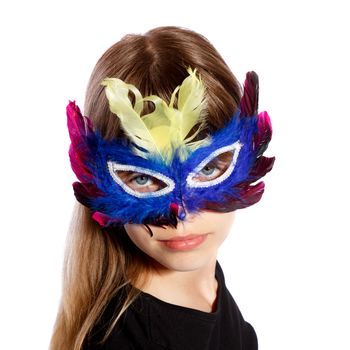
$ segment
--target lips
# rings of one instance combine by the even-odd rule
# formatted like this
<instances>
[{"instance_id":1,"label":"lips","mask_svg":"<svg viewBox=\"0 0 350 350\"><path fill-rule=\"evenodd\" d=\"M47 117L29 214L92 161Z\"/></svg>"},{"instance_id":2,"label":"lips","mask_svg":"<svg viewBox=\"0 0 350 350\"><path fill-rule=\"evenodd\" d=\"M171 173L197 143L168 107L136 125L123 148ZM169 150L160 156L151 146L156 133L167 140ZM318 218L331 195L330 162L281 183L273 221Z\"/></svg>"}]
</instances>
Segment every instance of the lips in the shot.
<instances>
[{"instance_id":1,"label":"lips","mask_svg":"<svg viewBox=\"0 0 350 350\"><path fill-rule=\"evenodd\" d=\"M192 234L190 235L173 237L167 240L160 240L160 242L166 246L168 248L172 250L177 250L181 251L194 249L203 243L206 239L208 234L196 235L197 234Z\"/></svg>"}]
</instances>

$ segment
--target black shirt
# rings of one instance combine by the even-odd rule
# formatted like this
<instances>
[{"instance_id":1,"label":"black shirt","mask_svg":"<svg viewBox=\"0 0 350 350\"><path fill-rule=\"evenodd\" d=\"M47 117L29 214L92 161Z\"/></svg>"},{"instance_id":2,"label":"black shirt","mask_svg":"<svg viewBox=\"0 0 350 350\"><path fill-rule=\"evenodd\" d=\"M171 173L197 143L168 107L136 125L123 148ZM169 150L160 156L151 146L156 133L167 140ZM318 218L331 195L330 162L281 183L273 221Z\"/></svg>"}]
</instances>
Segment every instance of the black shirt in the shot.
<instances>
[{"instance_id":1,"label":"black shirt","mask_svg":"<svg viewBox=\"0 0 350 350\"><path fill-rule=\"evenodd\" d=\"M223 272L218 262L216 268L216 278L218 282L218 295L216 312L208 313L164 302L149 294L142 292L135 302L129 307L107 340L103 345L97 345L98 340L102 339L104 327L95 327L92 332L92 336L84 348L86 350L137 350L141 349L150 350L258 350L257 338L253 327L244 320L237 305L226 287ZM102 319L106 325L108 316L113 314L116 301L115 297L108 306L105 315Z\"/></svg>"}]
</instances>

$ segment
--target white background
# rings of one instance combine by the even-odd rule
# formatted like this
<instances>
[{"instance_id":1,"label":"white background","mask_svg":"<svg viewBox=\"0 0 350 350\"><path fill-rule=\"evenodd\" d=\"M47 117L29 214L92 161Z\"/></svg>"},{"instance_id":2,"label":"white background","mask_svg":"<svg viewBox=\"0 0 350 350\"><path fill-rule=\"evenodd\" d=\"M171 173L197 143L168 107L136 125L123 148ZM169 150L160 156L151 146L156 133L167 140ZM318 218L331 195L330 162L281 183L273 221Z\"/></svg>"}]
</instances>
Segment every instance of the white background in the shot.
<instances>
[{"instance_id":1,"label":"white background","mask_svg":"<svg viewBox=\"0 0 350 350\"><path fill-rule=\"evenodd\" d=\"M350 349L349 220L349 78L349 12L346 8L346 1L200 1L22 1L2 2L0 10L1 161L0 310L0 349L47 349L60 297L61 273L64 242L74 200L71 184L75 179L70 167L67 154L69 143L66 127L65 107L70 98L82 106L86 84L95 63L105 50L127 33L142 33L159 25L177 25L187 27L205 35L220 52L239 80L243 82L246 71L255 70L260 76L260 110L268 110L272 120L274 133L267 155L276 155L275 168L266 177L266 191L262 200L255 206L239 211L231 235L220 251L220 260L226 274L227 283L245 318L254 325L259 338L260 350Z\"/></svg>"}]
</instances>

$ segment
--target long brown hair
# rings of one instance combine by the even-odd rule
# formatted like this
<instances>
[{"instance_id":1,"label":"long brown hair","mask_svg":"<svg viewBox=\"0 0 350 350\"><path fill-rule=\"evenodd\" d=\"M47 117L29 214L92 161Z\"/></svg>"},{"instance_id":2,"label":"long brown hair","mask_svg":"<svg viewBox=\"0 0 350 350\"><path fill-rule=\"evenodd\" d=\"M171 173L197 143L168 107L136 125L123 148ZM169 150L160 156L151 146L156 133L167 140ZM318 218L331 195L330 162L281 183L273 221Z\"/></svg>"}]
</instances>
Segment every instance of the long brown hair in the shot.
<instances>
[{"instance_id":1,"label":"long brown hair","mask_svg":"<svg viewBox=\"0 0 350 350\"><path fill-rule=\"evenodd\" d=\"M124 37L105 52L96 64L89 81L86 94L84 114L90 117L95 128L99 129L103 136L108 139L122 136L119 120L110 111L101 81L107 77L115 77L135 85L145 97L154 93L169 102L172 92L187 76L187 67L196 68L206 87L206 95L209 132L223 127L233 115L241 99L241 87L221 56L206 38L190 30L177 27L158 27L142 35L131 34ZM147 257L129 239L124 229L102 230L91 218L91 214L87 208L77 203L73 216L67 243L64 271L62 298L50 346L50 350L81 350L92 328L98 321L110 300L119 291L122 296L118 311L106 334L106 338L122 314L138 296L139 290L132 286L142 284L150 268ZM144 110L145 114L152 107L148 105Z\"/></svg>"}]
</instances>

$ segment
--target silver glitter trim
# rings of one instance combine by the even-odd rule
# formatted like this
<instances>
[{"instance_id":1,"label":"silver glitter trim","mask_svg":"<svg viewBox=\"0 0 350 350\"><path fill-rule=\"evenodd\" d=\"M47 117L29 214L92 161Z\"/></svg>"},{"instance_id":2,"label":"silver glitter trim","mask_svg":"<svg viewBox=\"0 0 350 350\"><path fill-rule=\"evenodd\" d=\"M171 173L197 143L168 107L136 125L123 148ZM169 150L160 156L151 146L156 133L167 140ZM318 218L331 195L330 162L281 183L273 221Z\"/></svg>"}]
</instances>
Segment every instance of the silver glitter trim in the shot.
<instances>
[{"instance_id":1,"label":"silver glitter trim","mask_svg":"<svg viewBox=\"0 0 350 350\"><path fill-rule=\"evenodd\" d=\"M188 187L202 188L209 187L213 186L222 182L228 178L232 173L234 169L240 150L244 146L239 140L234 143L230 145L220 148L214 151L207 157L187 176L186 180ZM202 168L212 160L218 156L223 153L227 152L229 151L234 151L233 157L231 163L223 174L216 178L212 180L206 181L198 181L192 180Z\"/></svg>"},{"instance_id":2,"label":"silver glitter trim","mask_svg":"<svg viewBox=\"0 0 350 350\"><path fill-rule=\"evenodd\" d=\"M119 164L115 162L111 161L107 161L108 169L110 174L116 183L120 185L124 190L124 191L133 196L140 198L154 197L158 197L169 193L173 191L175 187L175 182L168 177L160 173L154 171L150 169L140 167L132 165ZM116 173L116 171L131 171L152 176L165 183L168 186L155 192L138 192L132 189L124 183L121 179Z\"/></svg>"}]
</instances>

